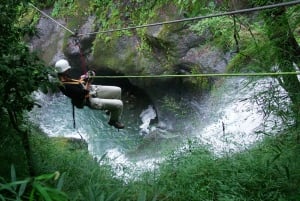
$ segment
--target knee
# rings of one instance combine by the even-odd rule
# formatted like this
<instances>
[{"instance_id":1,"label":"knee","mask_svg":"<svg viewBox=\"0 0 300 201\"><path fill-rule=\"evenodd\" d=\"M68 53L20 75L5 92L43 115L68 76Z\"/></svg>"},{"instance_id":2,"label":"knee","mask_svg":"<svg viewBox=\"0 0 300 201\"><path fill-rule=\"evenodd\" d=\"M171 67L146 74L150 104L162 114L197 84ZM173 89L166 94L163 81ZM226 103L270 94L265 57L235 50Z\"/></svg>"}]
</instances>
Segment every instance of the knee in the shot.
<instances>
[{"instance_id":1,"label":"knee","mask_svg":"<svg viewBox=\"0 0 300 201\"><path fill-rule=\"evenodd\" d=\"M114 87L113 91L112 89L113 98L117 99L121 99L121 97L122 89L119 87Z\"/></svg>"},{"instance_id":2,"label":"knee","mask_svg":"<svg viewBox=\"0 0 300 201\"><path fill-rule=\"evenodd\" d=\"M120 87L116 87L116 92L118 95L118 97L119 95L121 99L121 97L122 89Z\"/></svg>"},{"instance_id":3,"label":"knee","mask_svg":"<svg viewBox=\"0 0 300 201\"><path fill-rule=\"evenodd\" d=\"M118 107L122 109L123 107L123 103L120 99L118 106Z\"/></svg>"}]
</instances>

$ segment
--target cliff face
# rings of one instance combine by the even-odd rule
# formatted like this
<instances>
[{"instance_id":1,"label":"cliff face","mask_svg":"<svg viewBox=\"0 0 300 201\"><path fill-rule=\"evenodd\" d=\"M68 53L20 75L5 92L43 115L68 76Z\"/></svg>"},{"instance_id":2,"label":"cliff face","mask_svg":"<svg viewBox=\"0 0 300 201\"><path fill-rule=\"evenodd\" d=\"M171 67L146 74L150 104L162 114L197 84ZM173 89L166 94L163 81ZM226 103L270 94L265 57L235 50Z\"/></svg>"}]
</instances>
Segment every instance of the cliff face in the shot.
<instances>
[{"instance_id":1,"label":"cliff face","mask_svg":"<svg viewBox=\"0 0 300 201\"><path fill-rule=\"evenodd\" d=\"M88 34L90 33L104 30L98 29L97 20L96 16L86 16L82 17L78 21L78 17L63 19L58 19L58 22L69 28L72 24L78 24L78 29L79 37L75 37L58 25L42 15L37 26L39 33L39 37L35 37L31 39L31 49L37 51L42 59L48 64L52 65L60 58L67 58L72 65L74 74L78 77L82 72L82 67L83 63L90 69L94 70L98 74L112 75L116 74L121 75L149 75L203 73L224 72L229 56L215 48L207 45L207 41L212 40L212 35L207 31L202 35L198 35L189 29L189 24L185 23L167 24L145 28L142 36L135 31L131 31L131 34L113 33L108 33ZM167 96L178 98L180 100L188 95L189 89L193 88L201 94L201 87L197 86L198 81L190 78L144 79L130 78L132 79L112 80L95 80L96 83L105 84L107 83L122 86L127 90L129 94L135 94L136 90L139 89L147 94L157 110L160 118L164 117L162 110L161 103L161 99ZM179 11L174 5L168 5L158 10L156 16L148 21L152 23L184 18Z\"/></svg>"},{"instance_id":2,"label":"cliff face","mask_svg":"<svg viewBox=\"0 0 300 201\"><path fill-rule=\"evenodd\" d=\"M226 61L226 55L212 47L205 45L213 37L208 32L200 36L190 30L188 24L184 23L168 24L148 27L143 29L145 30L143 36L133 31L129 34L124 34L120 32L90 34L91 33L103 30L97 28L97 20L95 16L82 16L79 21L78 17L63 19L56 20L67 27L75 26L73 24L78 24L77 32L81 35L76 39L68 32L44 16L42 16L39 21L37 27L39 31L39 36L31 39L32 49L38 51L41 57L46 63L53 64L58 58L67 57L76 69L80 66L80 54L84 55L87 65L98 71L105 69L126 75L139 75L181 73L190 73L193 68L198 73L205 72L220 72L224 71L224 61ZM151 21L160 22L184 18L174 5L165 6L157 11L157 16Z\"/></svg>"}]
</instances>

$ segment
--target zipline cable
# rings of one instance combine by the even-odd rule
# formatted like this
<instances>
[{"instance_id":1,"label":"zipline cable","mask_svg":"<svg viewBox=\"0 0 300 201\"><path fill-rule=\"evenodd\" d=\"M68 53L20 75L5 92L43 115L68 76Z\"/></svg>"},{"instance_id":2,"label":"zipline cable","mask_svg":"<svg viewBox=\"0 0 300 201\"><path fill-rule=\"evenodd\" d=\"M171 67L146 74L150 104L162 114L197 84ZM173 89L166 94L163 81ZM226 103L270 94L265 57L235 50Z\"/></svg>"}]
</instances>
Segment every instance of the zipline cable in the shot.
<instances>
[{"instance_id":1,"label":"zipline cable","mask_svg":"<svg viewBox=\"0 0 300 201\"><path fill-rule=\"evenodd\" d=\"M31 3L29 3L29 5L36 9L38 11L45 16L61 27L65 29L65 30L69 32L73 35L75 35L75 32L74 32L66 27L66 26L63 25L56 20L54 19L46 13L41 10L35 6Z\"/></svg>"},{"instance_id":2,"label":"zipline cable","mask_svg":"<svg viewBox=\"0 0 300 201\"><path fill-rule=\"evenodd\" d=\"M200 16L191 18L187 18L183 19L175 20L160 22L149 24L142 25L129 27L122 28L116 29L107 30L103 31L99 31L95 32L78 34L78 36L89 35L91 35L101 33L106 33L120 31L149 27L167 24L179 23L182 22L199 20L216 17L231 15L239 14L243 13L252 12L256 11L269 9L279 7L290 6L295 5L300 3L300 0L296 0L296 1L287 2L269 5L251 8L232 11L217 14L213 14L205 16Z\"/></svg>"},{"instance_id":3,"label":"zipline cable","mask_svg":"<svg viewBox=\"0 0 300 201\"><path fill-rule=\"evenodd\" d=\"M107 33L119 31L143 28L161 25L168 24L178 23L182 22L200 20L208 18L218 17L223 16L232 15L244 13L257 11L275 8L279 7L290 6L295 5L300 3L300 0L295 0L297 1L286 2L269 5L251 8L232 11L215 14L213 14L205 16L201 16L190 18L181 19L155 23L136 26L122 28L116 29L107 30L94 32L77 34L77 36L92 35L100 33ZM76 33L72 31L48 15L44 12L39 9L31 3L28 4L44 15L63 28L69 32L73 35Z\"/></svg>"},{"instance_id":4,"label":"zipline cable","mask_svg":"<svg viewBox=\"0 0 300 201\"><path fill-rule=\"evenodd\" d=\"M153 75L127 75L123 76L115 75L110 76L110 75L91 76L91 78L163 78L182 77L214 77L223 76L221 77L230 76L245 76L243 77L250 76L275 76L294 75L300 75L300 71L295 71L297 72L280 72L252 73L214 73L194 74L182 74L174 75L176 74L170 75L172 74Z\"/></svg>"},{"instance_id":5,"label":"zipline cable","mask_svg":"<svg viewBox=\"0 0 300 201\"><path fill-rule=\"evenodd\" d=\"M28 4L45 16L64 29L69 32L73 35L79 36L95 34L100 33L106 33L125 30L135 29L148 27L169 24L184 22L188 21L201 20L203 19L237 14L257 11L280 7L289 6L295 5L300 3L300 0L295 0L297 1L286 2L275 4L257 7L232 11L204 16L201 16L176 20L161 22L151 24L147 24L138 26L128 27L117 29L113 29L104 31L92 32L90 33L78 34L69 29L35 6L31 3ZM179 77L206 77L229 76L272 76L295 75L300 75L300 70L295 72L285 72L263 73L219 73L207 74L209 73L201 74L190 74L172 75L168 74L164 75L165 74L159 75L141 75L111 76L91 76L91 78L156 78Z\"/></svg>"}]
</instances>

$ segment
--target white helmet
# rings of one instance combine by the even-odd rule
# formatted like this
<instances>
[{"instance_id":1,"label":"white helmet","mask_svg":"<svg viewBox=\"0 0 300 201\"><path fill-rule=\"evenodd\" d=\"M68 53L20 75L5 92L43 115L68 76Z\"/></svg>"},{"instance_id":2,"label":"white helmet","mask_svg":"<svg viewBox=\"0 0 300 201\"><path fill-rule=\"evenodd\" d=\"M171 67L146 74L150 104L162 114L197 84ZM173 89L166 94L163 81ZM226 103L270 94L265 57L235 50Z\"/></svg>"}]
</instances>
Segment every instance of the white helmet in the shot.
<instances>
[{"instance_id":1,"label":"white helmet","mask_svg":"<svg viewBox=\"0 0 300 201\"><path fill-rule=\"evenodd\" d=\"M72 67L70 66L68 61L64 59L62 59L58 60L55 64L55 68L57 73L63 73Z\"/></svg>"}]
</instances>

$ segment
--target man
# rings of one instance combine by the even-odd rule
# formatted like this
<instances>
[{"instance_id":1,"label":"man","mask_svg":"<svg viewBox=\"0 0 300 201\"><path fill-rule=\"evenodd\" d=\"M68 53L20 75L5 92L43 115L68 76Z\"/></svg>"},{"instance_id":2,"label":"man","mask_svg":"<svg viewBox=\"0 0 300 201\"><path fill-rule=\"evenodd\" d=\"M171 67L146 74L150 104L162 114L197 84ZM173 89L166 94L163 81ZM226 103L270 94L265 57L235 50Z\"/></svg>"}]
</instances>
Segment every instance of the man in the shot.
<instances>
[{"instance_id":1,"label":"man","mask_svg":"<svg viewBox=\"0 0 300 201\"><path fill-rule=\"evenodd\" d=\"M86 105L93 109L106 110L110 116L108 124L115 127L119 129L123 129L124 125L120 122L120 118L123 110L123 103L121 100L121 87L110 86L92 85L91 84L92 79L90 78L91 74L94 75L94 72L90 71L86 74L81 76L82 77L78 80L70 78L69 73L71 67L68 61L64 59L60 59L55 63L55 67L58 77L61 82L60 89L64 95L68 96L71 100L73 105L78 108L82 108Z\"/></svg>"}]
</instances>

